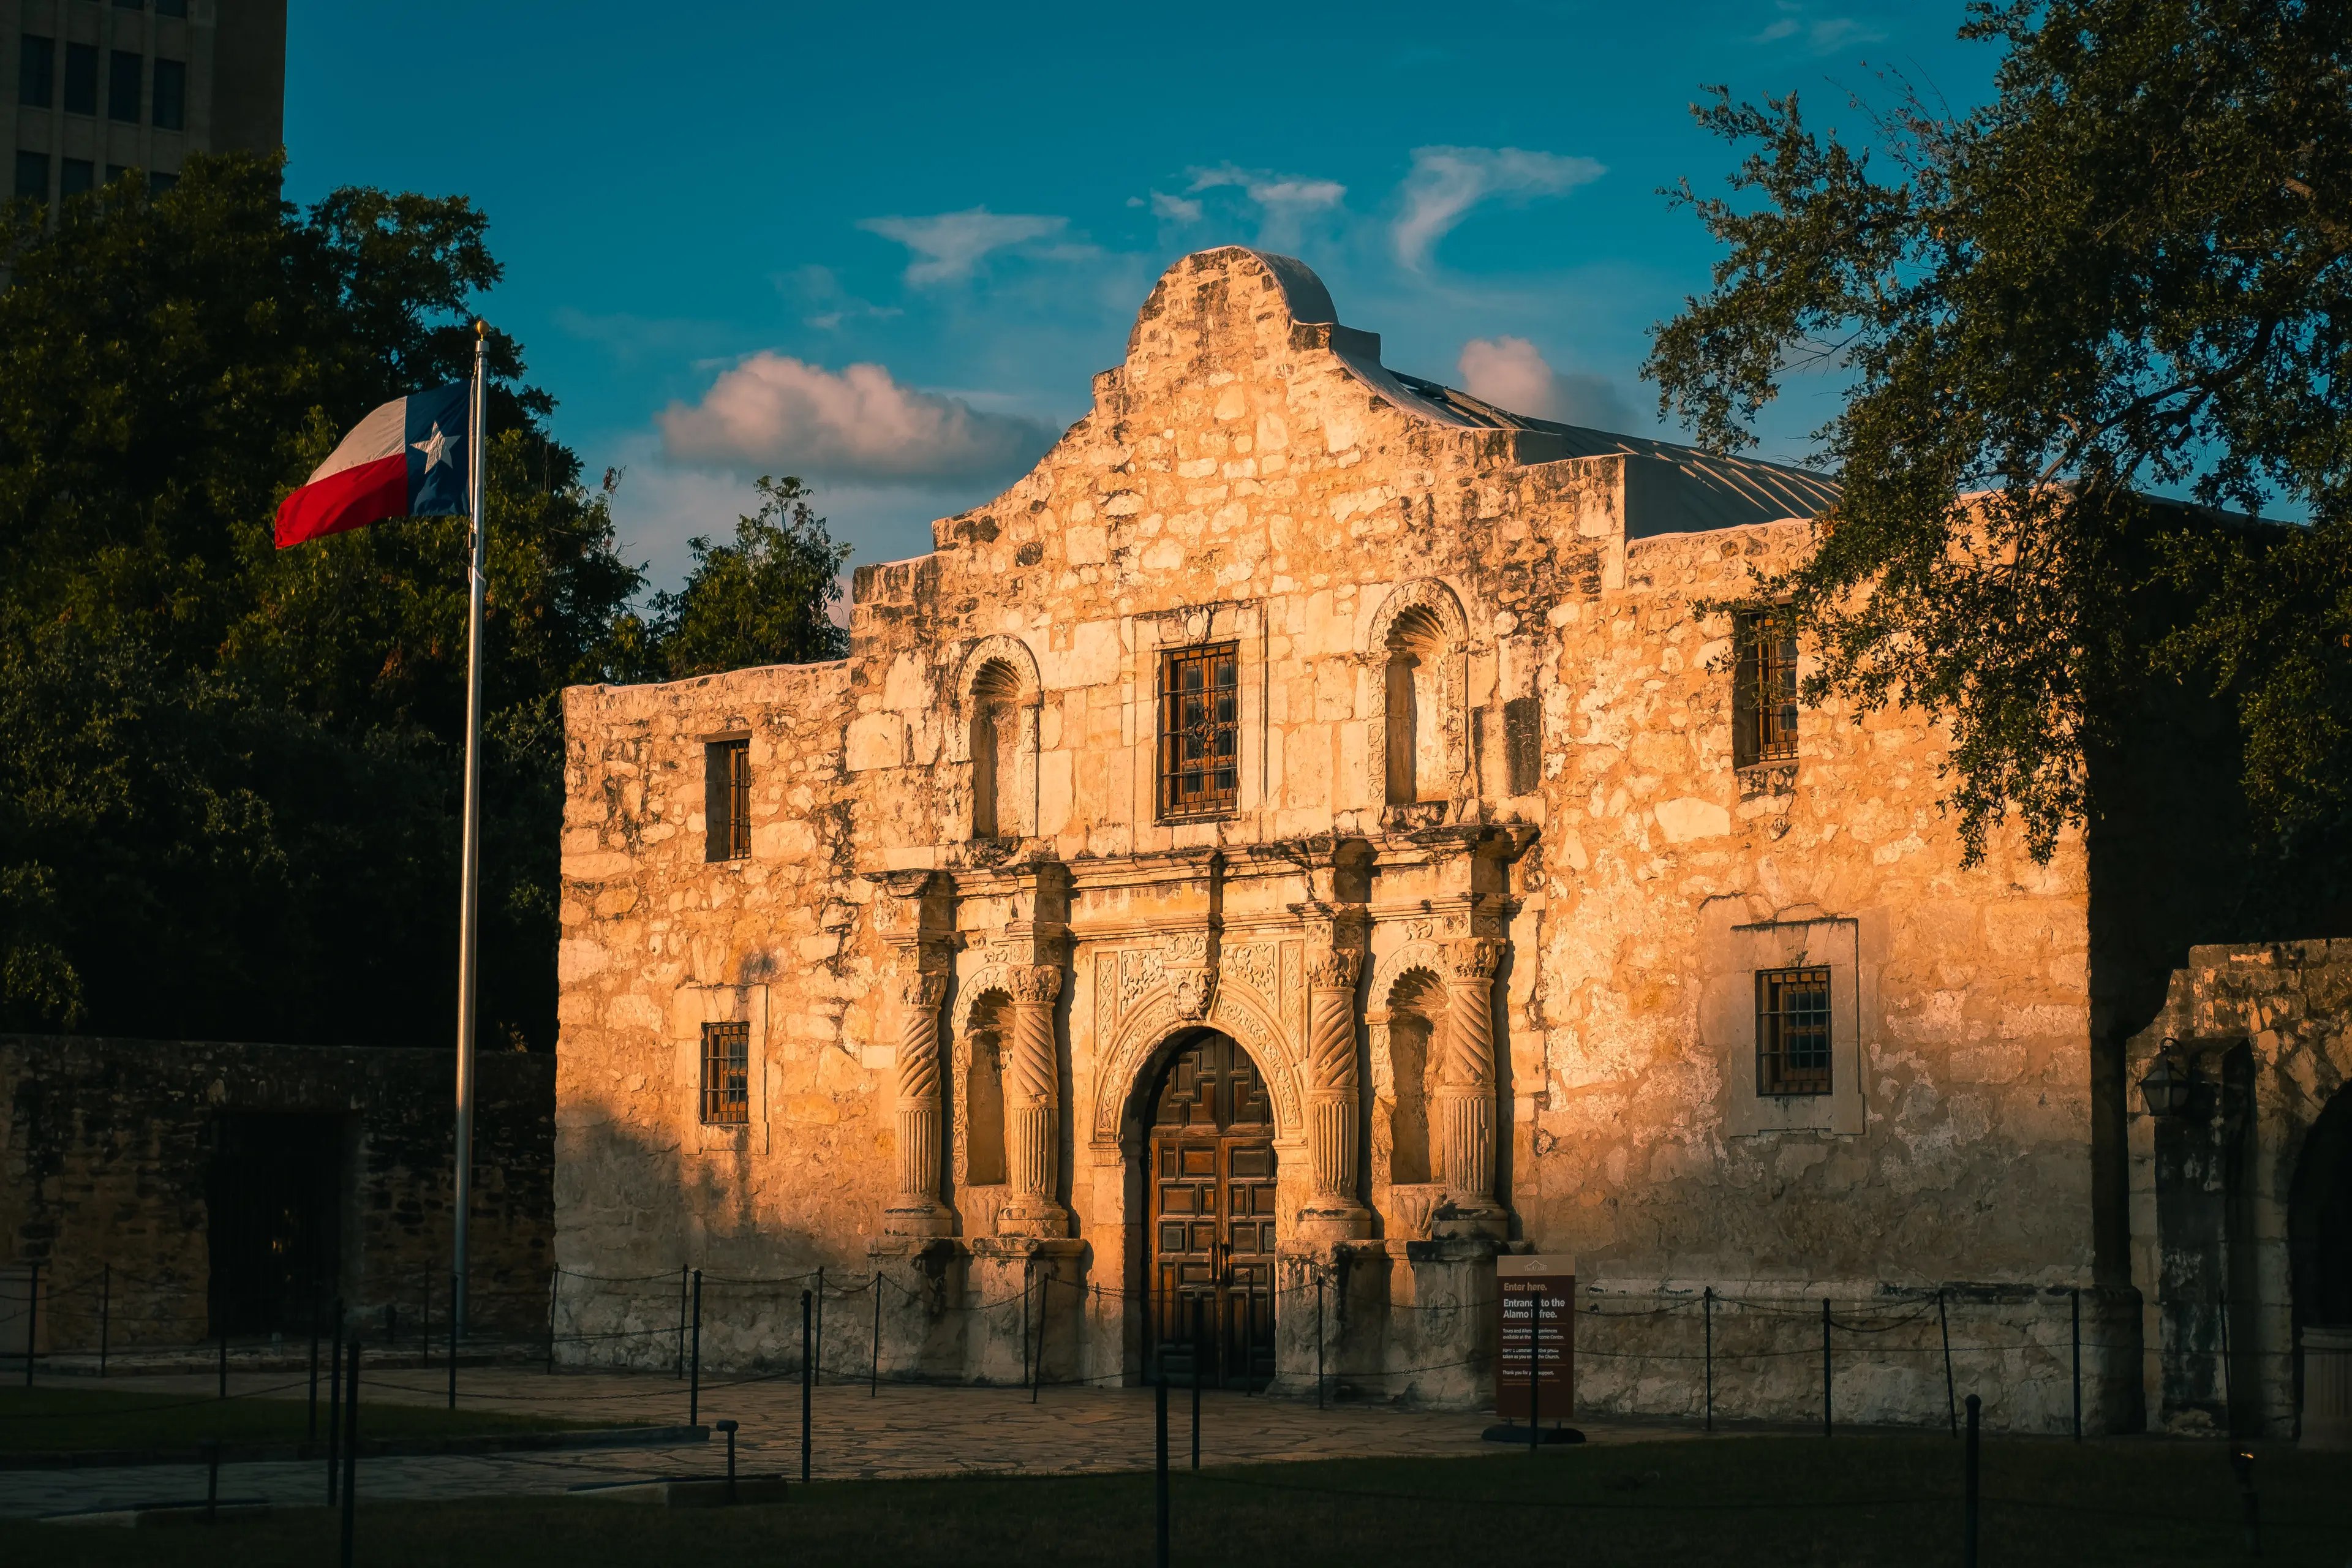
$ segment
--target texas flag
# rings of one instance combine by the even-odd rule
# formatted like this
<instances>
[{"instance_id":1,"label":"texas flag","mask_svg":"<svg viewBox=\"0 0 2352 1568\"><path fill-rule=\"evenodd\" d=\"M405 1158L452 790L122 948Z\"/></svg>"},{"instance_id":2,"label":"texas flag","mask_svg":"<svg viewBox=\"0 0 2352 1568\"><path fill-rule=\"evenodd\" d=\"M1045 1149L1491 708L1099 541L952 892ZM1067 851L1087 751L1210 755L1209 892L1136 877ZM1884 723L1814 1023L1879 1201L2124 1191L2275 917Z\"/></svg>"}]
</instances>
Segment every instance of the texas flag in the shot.
<instances>
[{"instance_id":1,"label":"texas flag","mask_svg":"<svg viewBox=\"0 0 2352 1568\"><path fill-rule=\"evenodd\" d=\"M468 514L467 440L468 385L461 383L386 403L362 420L301 486L284 499L275 517L277 548L398 517Z\"/></svg>"}]
</instances>

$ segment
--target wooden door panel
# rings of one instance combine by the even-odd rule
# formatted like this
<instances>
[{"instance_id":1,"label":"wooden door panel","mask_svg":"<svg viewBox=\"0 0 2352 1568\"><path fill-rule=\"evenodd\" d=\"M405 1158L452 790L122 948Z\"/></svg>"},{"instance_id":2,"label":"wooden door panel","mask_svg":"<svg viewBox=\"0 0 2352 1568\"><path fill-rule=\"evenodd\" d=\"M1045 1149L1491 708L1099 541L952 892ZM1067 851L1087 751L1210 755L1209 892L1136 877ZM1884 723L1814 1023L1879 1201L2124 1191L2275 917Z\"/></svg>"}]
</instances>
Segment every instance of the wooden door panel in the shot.
<instances>
[{"instance_id":1,"label":"wooden door panel","mask_svg":"<svg viewBox=\"0 0 2352 1568\"><path fill-rule=\"evenodd\" d=\"M1253 1062L1231 1039L1214 1036L1179 1055L1167 1068L1155 1106L1150 1152L1152 1173L1152 1351L1174 1381L1188 1381L1194 1373L1196 1335L1208 1357L1198 1369L1204 1380L1236 1386L1261 1386L1273 1373L1276 1171L1269 1097Z\"/></svg>"}]
</instances>

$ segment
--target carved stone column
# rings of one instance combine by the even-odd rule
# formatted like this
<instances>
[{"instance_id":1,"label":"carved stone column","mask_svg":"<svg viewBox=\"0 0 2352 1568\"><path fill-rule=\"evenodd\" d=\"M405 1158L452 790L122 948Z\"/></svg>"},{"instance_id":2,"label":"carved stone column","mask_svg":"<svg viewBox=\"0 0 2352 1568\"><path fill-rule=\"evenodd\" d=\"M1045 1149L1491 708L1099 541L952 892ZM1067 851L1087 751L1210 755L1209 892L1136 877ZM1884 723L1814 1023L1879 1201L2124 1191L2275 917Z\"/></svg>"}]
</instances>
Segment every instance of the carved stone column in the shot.
<instances>
[{"instance_id":1,"label":"carved stone column","mask_svg":"<svg viewBox=\"0 0 2352 1568\"><path fill-rule=\"evenodd\" d=\"M1507 1215L1496 1198L1496 1075L1492 998L1495 976L1504 945L1498 938L1475 937L1455 941L1448 949L1448 1006L1443 1073L1436 1092L1435 1126L1442 1178L1446 1188L1446 1217L1457 1230L1497 1234Z\"/></svg>"},{"instance_id":2,"label":"carved stone column","mask_svg":"<svg viewBox=\"0 0 2352 1568\"><path fill-rule=\"evenodd\" d=\"M897 1107L898 1196L882 1219L886 1235L943 1236L951 1230L951 1215L940 1200L942 1128L940 1047L940 1010L948 984L946 974L918 970L899 976L900 1037L897 1058Z\"/></svg>"},{"instance_id":3,"label":"carved stone column","mask_svg":"<svg viewBox=\"0 0 2352 1568\"><path fill-rule=\"evenodd\" d=\"M998 1213L997 1228L1000 1235L1055 1237L1068 1235L1068 1215L1055 1199L1059 1064L1055 1047L1055 1009L1062 978L1058 965L1015 965L1008 971L1013 997L1013 1040L1005 1078L1007 1146L1011 1195Z\"/></svg>"},{"instance_id":4,"label":"carved stone column","mask_svg":"<svg viewBox=\"0 0 2352 1568\"><path fill-rule=\"evenodd\" d=\"M1369 1234L1370 1215L1358 1200L1361 1138L1360 1104L1355 1025L1355 994L1363 955L1349 950L1327 950L1315 954L1309 968L1308 1130L1313 1195L1300 1215L1300 1232L1321 1240L1352 1239Z\"/></svg>"}]
</instances>

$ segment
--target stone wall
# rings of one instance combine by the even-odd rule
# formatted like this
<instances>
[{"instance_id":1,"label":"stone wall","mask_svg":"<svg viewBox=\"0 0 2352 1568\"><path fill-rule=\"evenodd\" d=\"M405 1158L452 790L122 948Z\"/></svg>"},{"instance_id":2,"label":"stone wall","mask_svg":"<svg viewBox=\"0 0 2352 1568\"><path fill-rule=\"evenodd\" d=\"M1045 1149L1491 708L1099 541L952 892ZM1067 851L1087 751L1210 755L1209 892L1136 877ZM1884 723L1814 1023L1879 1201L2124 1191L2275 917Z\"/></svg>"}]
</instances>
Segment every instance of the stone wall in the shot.
<instances>
[{"instance_id":1,"label":"stone wall","mask_svg":"<svg viewBox=\"0 0 2352 1568\"><path fill-rule=\"evenodd\" d=\"M1046 1268L1097 1289L1071 1341L1087 1376L1134 1376L1144 1341L1143 1100L1168 1054L1211 1027L1242 1043L1272 1092L1286 1279L1324 1282L1326 1321L1286 1308L1278 1353L1288 1387L1341 1339L1363 1392L1463 1402L1490 1385L1481 1330L1427 1333L1490 1292L1496 1247L1575 1255L1586 1286L1621 1293L1708 1280L1733 1293L1964 1285L1989 1302L2095 1285L2089 890L2078 837L2039 866L2002 832L1971 868L1938 805L1943 733L1918 713L1807 710L1793 759L1735 765L1730 600L1801 549L1835 489L1815 475L1525 419L1381 366L1377 336L1339 325L1319 283L1298 263L1232 248L1185 258L1160 280L1087 417L996 501L935 524L933 554L858 572L846 663L569 694L559 1249L586 1321L663 1321L622 1279L696 1263L744 1274L878 1268L936 1307L893 1352L940 1375L995 1375L941 1323ZM1232 644L1238 742L1230 808L1213 819L1165 820L1156 799L1162 656ZM1799 963L1829 969L1837 1043L1832 1092L1795 1098L1756 1092L1753 973ZM752 1125L738 1133L697 1124L695 1039L706 1020L751 1021L761 1065ZM705 859L702 748L751 736L755 837L748 862ZM1013 1174L978 1182L964 1127L973 1060L1003 1062ZM1939 1420L1897 1380L1875 1414Z\"/></svg>"},{"instance_id":2,"label":"stone wall","mask_svg":"<svg viewBox=\"0 0 2352 1568\"><path fill-rule=\"evenodd\" d=\"M321 1289L374 1321L386 1305L414 1315L429 1292L446 1315L449 1273L453 1061L449 1051L0 1035L0 1227L12 1266L39 1265L44 1282L38 1330L43 1353L73 1354L98 1349L100 1272L110 1268L110 1335L113 1351L200 1342L212 1334L209 1184L222 1119L239 1116L326 1117L342 1124L341 1258ZM544 1328L552 1223L553 1059L506 1051L478 1060L475 1207L469 1238L476 1330L534 1337Z\"/></svg>"},{"instance_id":3,"label":"stone wall","mask_svg":"<svg viewBox=\"0 0 2352 1568\"><path fill-rule=\"evenodd\" d=\"M2134 1089L2129 1129L2133 1276L2145 1301L2143 1390L2149 1426L2177 1432L2288 1436L2298 1429L2302 1331L2352 1321L2352 942L2308 942L2198 946L2173 977L2166 1009L2129 1043L2127 1077L2139 1086L2165 1057L2184 1085L2179 1108L2153 1115L2144 1090Z\"/></svg>"}]
</instances>

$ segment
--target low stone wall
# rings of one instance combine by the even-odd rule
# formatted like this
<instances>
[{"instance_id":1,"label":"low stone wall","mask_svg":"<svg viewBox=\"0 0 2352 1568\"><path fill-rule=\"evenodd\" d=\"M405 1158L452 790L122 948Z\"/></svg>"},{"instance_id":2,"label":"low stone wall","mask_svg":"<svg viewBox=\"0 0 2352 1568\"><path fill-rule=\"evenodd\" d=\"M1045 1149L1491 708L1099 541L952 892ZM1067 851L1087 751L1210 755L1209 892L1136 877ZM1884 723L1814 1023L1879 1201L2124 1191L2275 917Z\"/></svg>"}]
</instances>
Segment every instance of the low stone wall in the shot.
<instances>
[{"instance_id":1,"label":"low stone wall","mask_svg":"<svg viewBox=\"0 0 2352 1568\"><path fill-rule=\"evenodd\" d=\"M447 1048L358 1047L0 1035L0 1264L39 1278L37 1353L59 1357L96 1352L103 1333L112 1352L202 1342L214 1335L212 1247L219 1132L226 1118L299 1118L337 1136L335 1258L324 1268L320 1290L378 1326L387 1307L410 1324L426 1309L446 1323L451 1251L453 1057ZM552 1232L553 1058L497 1051L478 1061L474 1210L469 1236L474 1331L535 1337L544 1331Z\"/></svg>"},{"instance_id":2,"label":"low stone wall","mask_svg":"<svg viewBox=\"0 0 2352 1568\"><path fill-rule=\"evenodd\" d=\"M1945 1426L1975 1394L1988 1430L2064 1435L2074 1427L2078 1304L2083 1430L2092 1434L2135 1429L2138 1424L2137 1292L2128 1289L1968 1283L1923 1288L1860 1281L1579 1281L1576 1343L1578 1408L1594 1413L1702 1417L1708 1408L1710 1370L1716 1417L1819 1425L1823 1412L1823 1300L1829 1301L1828 1366L1832 1414L1836 1424Z\"/></svg>"}]
</instances>

